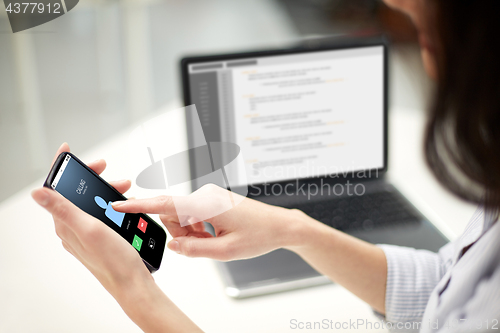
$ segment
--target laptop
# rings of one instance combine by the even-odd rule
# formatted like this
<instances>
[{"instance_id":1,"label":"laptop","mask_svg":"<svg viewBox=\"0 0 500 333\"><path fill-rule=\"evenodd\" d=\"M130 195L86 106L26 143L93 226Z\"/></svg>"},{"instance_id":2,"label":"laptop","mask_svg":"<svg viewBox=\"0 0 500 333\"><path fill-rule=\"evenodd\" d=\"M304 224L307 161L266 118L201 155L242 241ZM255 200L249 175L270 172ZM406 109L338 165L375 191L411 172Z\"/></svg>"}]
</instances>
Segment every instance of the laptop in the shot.
<instances>
[{"instance_id":1,"label":"laptop","mask_svg":"<svg viewBox=\"0 0 500 333\"><path fill-rule=\"evenodd\" d=\"M364 38L325 44L319 43L287 49L219 55L188 57L181 60L184 105L195 105L207 142L231 142L240 146L244 156L244 165L236 168L232 190L243 189L249 198L275 205L301 210L318 221L369 242L414 247L435 252L449 240L386 179L388 152L388 45L384 38ZM283 248L257 258L227 262L216 262L229 297L242 298L330 283L329 279L316 271L297 255ZM192 189L196 190L203 185L197 169L197 156L190 154ZM198 126L190 116L186 118L188 142L194 142L194 129Z\"/></svg>"}]
</instances>

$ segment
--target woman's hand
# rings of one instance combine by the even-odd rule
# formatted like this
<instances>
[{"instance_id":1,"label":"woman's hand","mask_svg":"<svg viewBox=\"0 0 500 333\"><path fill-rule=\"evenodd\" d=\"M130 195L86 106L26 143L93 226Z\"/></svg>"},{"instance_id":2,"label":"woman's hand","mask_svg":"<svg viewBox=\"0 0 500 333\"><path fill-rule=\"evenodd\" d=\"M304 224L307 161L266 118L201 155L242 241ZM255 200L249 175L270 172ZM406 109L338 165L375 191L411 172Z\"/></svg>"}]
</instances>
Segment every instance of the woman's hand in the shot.
<instances>
[{"instance_id":1,"label":"woman's hand","mask_svg":"<svg viewBox=\"0 0 500 333\"><path fill-rule=\"evenodd\" d=\"M385 287L387 276L387 266L384 252L376 246L360 240L325 225L296 210L291 210L268 205L251 199L238 197L232 201L241 203L226 211L228 195L237 195L214 185L206 185L187 197L160 196L152 199L134 200L113 203L113 208L118 211L134 213L157 213L174 238L168 245L170 249L187 256L196 257L207 257L224 261L254 257L281 247L294 251L318 271L345 287L364 300L382 314L385 310ZM207 216L214 216L206 219L215 229L216 238L205 231L202 222L192 223L192 221L199 221ZM188 215L177 216L177 211L190 213ZM213 213L225 211L217 216Z\"/></svg>"},{"instance_id":2,"label":"woman's hand","mask_svg":"<svg viewBox=\"0 0 500 333\"><path fill-rule=\"evenodd\" d=\"M206 257L224 261L255 257L282 247L298 245L301 237L300 228L308 221L314 221L301 212L268 205L251 199L245 198L212 184L204 186L190 195L185 197L160 196L152 199L130 200L113 203L113 208L118 211L130 213L145 213L160 214L160 218L174 238L168 245L170 249L187 256L194 257ZM207 216L214 216L206 219L214 228L216 237L205 231L203 222L190 224L189 221L198 221L202 220ZM220 206L227 202L228 195L239 196L232 201L241 203L226 211ZM189 215L178 216L177 211L188 212ZM215 217L213 211L222 212Z\"/></svg>"},{"instance_id":3,"label":"woman's hand","mask_svg":"<svg viewBox=\"0 0 500 333\"><path fill-rule=\"evenodd\" d=\"M40 188L33 191L32 195L36 202L49 211L53 216L56 233L61 238L63 247L84 264L101 283L115 298L120 296L120 291L130 287L141 280L153 280L150 274L136 250L124 239L101 221L84 212L58 193L48 188ZM99 160L87 165L98 174L103 172L106 166L105 160ZM125 193L131 186L130 181L110 182L121 193ZM56 157L63 152L69 152L68 144L63 144L56 153Z\"/></svg>"},{"instance_id":4,"label":"woman's hand","mask_svg":"<svg viewBox=\"0 0 500 333\"><path fill-rule=\"evenodd\" d=\"M102 222L81 210L55 191L47 188L33 190L32 195L36 202L46 209L53 215L56 232L61 239L64 247L68 251L86 266L89 270L118 302L129 317L145 332L197 332L201 331L186 315L175 306L158 287L136 250L121 236ZM131 186L130 181L119 181L109 183L121 193L125 193ZM104 160L99 160L87 165L98 174L103 172L106 166ZM69 151L68 144L63 144L57 151L55 160L60 153Z\"/></svg>"}]
</instances>

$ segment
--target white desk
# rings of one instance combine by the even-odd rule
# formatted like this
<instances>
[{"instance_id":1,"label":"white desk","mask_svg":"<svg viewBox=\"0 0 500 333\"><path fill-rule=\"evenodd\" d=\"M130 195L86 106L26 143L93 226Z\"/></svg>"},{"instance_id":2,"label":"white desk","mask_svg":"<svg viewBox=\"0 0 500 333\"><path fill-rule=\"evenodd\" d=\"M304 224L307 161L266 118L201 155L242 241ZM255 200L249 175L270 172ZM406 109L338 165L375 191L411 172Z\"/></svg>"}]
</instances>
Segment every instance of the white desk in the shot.
<instances>
[{"instance_id":1,"label":"white desk","mask_svg":"<svg viewBox=\"0 0 500 333\"><path fill-rule=\"evenodd\" d=\"M14 333L19 332L136 332L141 331L126 316L116 302L80 263L64 250L55 233L51 216L31 200L30 190L42 184L41 180L23 190L0 205L1 226L0 247L0 332ZM243 300L233 300L224 295L223 288L213 263L206 259L189 259L166 250L161 269L153 276L165 293L203 329L208 332L296 332L290 328L290 320L295 319L302 322L315 322L327 319L340 322L361 319L376 321L369 307L338 285L329 285ZM421 149L422 117L419 112L404 110L392 111L390 117L390 177L402 187L402 192L417 200L417 204L430 218L441 219L455 234L460 234L475 208L459 201L440 188L424 166ZM85 154L74 152L85 161L101 158L107 159L108 168L103 175L108 180L135 177L127 174L120 161L125 150L129 128L122 133ZM179 136L184 131L179 123ZM363 331L346 329L341 332ZM178 145L185 144L185 140L179 140ZM368 332L384 331L375 329Z\"/></svg>"}]
</instances>

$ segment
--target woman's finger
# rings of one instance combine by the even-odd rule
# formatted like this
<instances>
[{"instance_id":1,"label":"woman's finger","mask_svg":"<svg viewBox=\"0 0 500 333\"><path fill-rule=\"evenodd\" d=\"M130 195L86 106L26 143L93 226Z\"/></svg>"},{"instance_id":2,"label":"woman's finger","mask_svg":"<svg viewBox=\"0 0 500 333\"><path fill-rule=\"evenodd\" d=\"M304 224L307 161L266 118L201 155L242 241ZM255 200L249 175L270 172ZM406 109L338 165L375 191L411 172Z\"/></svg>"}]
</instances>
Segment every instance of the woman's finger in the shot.
<instances>
[{"instance_id":1,"label":"woman's finger","mask_svg":"<svg viewBox=\"0 0 500 333\"><path fill-rule=\"evenodd\" d=\"M179 221L176 217L168 215L159 215L160 219L167 229L172 236L172 237L176 237L185 236L188 234L189 230L185 227L181 227Z\"/></svg>"},{"instance_id":2,"label":"woman's finger","mask_svg":"<svg viewBox=\"0 0 500 333\"><path fill-rule=\"evenodd\" d=\"M199 227L198 225L203 223L192 224L194 225L188 225L182 228L178 220L169 216L164 215L160 215L161 220L169 232L173 237L191 236L202 237L206 238L207 237L212 237L212 235Z\"/></svg>"},{"instance_id":3,"label":"woman's finger","mask_svg":"<svg viewBox=\"0 0 500 333\"><path fill-rule=\"evenodd\" d=\"M228 245L227 240L223 240L215 237L178 237L170 241L167 245L170 250L189 257L205 257L213 259L225 261L231 258L232 252Z\"/></svg>"},{"instance_id":4,"label":"woman's finger","mask_svg":"<svg viewBox=\"0 0 500 333\"><path fill-rule=\"evenodd\" d=\"M99 159L88 164L86 165L98 174L100 174L104 171L106 167L106 163L103 159ZM65 141L58 149L52 161L51 166L52 167L57 158L61 153L66 152L70 152L70 147Z\"/></svg>"},{"instance_id":5,"label":"woman's finger","mask_svg":"<svg viewBox=\"0 0 500 333\"><path fill-rule=\"evenodd\" d=\"M173 197L169 196L159 196L154 198L148 199L139 199L123 201L117 201L112 204L113 208L114 209L121 212L132 213L142 213L161 214L168 215L177 216L175 205L179 202L187 199L187 197L184 198L180 197L176 197L175 204Z\"/></svg>"},{"instance_id":6,"label":"woman's finger","mask_svg":"<svg viewBox=\"0 0 500 333\"><path fill-rule=\"evenodd\" d=\"M211 196L207 194L202 196L199 195L195 196L191 195L187 196L162 196L146 199L139 199L113 202L112 205L116 211L128 213L140 213L168 215L176 217L179 222L182 226L189 224L193 224L202 221L207 220L221 213L230 209L232 207L225 207L217 197L213 195ZM181 219L183 216L188 218Z\"/></svg>"},{"instance_id":7,"label":"woman's finger","mask_svg":"<svg viewBox=\"0 0 500 333\"><path fill-rule=\"evenodd\" d=\"M51 166L52 168L52 166L56 160L59 155L64 152L70 152L70 148L68 144L65 142L59 147L52 161Z\"/></svg>"},{"instance_id":8,"label":"woman's finger","mask_svg":"<svg viewBox=\"0 0 500 333\"><path fill-rule=\"evenodd\" d=\"M201 232L205 232L205 227L203 222L199 222L191 225L193 227L194 231Z\"/></svg>"},{"instance_id":9,"label":"woman's finger","mask_svg":"<svg viewBox=\"0 0 500 333\"><path fill-rule=\"evenodd\" d=\"M101 159L98 159L98 160L88 163L87 166L95 172L100 175L105 169L106 168L106 164L105 160Z\"/></svg>"},{"instance_id":10,"label":"woman's finger","mask_svg":"<svg viewBox=\"0 0 500 333\"><path fill-rule=\"evenodd\" d=\"M120 180L118 181L114 181L110 182L110 185L114 187L116 190L122 194L123 194L128 191L131 187L131 185L132 185L130 180Z\"/></svg>"},{"instance_id":11,"label":"woman's finger","mask_svg":"<svg viewBox=\"0 0 500 333\"><path fill-rule=\"evenodd\" d=\"M80 223L82 215L86 214L72 203L57 192L46 188L40 188L33 190L31 194L34 200L52 214L54 219L58 219L62 221L77 234L85 233L91 226L90 223Z\"/></svg>"}]
</instances>

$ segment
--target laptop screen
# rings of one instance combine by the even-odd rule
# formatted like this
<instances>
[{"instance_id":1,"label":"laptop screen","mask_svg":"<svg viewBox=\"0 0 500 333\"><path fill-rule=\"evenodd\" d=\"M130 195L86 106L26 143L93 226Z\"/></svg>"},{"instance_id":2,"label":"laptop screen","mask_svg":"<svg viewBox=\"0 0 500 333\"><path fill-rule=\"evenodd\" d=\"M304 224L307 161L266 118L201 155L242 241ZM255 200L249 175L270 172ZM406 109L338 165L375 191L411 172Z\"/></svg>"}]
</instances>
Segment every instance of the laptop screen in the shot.
<instances>
[{"instance_id":1,"label":"laptop screen","mask_svg":"<svg viewBox=\"0 0 500 333\"><path fill-rule=\"evenodd\" d=\"M186 69L188 80L189 102L196 106L207 142L233 142L240 146L243 157L233 171L236 185L263 184L293 179L336 175L384 168L384 118L385 88L384 47L380 45L344 49L269 55L233 59L221 57L216 60L188 62Z\"/></svg>"}]
</instances>

